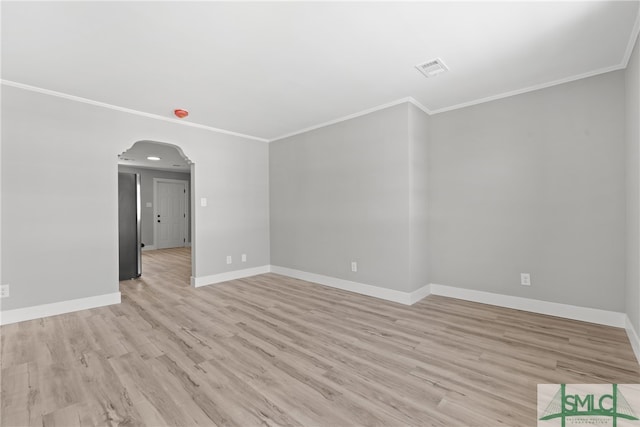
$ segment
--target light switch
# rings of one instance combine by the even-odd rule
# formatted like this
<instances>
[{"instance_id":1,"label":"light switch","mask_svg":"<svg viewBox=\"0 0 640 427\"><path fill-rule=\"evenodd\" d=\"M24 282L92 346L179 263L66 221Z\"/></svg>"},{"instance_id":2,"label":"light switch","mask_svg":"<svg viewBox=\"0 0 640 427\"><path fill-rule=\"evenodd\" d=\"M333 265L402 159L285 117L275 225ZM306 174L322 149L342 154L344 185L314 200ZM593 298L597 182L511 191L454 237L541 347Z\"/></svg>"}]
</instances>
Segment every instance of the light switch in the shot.
<instances>
[{"instance_id":1,"label":"light switch","mask_svg":"<svg viewBox=\"0 0 640 427\"><path fill-rule=\"evenodd\" d=\"M206 207L207 205L207 199L203 197L203 198L200 199L201 208L202 207Z\"/></svg>"},{"instance_id":2,"label":"light switch","mask_svg":"<svg viewBox=\"0 0 640 427\"><path fill-rule=\"evenodd\" d=\"M147 208L151 208L152 207L152 203L150 202L146 202L146 206Z\"/></svg>"}]
</instances>

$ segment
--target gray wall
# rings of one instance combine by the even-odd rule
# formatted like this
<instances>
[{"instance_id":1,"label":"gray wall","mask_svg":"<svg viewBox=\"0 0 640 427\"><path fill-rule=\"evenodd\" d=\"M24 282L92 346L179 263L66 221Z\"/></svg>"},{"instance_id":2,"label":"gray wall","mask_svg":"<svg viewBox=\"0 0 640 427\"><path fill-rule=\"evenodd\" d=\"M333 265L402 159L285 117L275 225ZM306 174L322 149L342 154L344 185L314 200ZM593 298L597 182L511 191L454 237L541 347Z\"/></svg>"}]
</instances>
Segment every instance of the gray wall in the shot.
<instances>
[{"instance_id":1,"label":"gray wall","mask_svg":"<svg viewBox=\"0 0 640 427\"><path fill-rule=\"evenodd\" d=\"M161 178L177 180L181 180L189 182L189 189L191 186L190 173L182 173L163 170L159 170L118 165L118 172L136 173L140 174L140 184L141 212L141 229L142 241L146 246L150 246L154 245L154 235L153 231L154 225L154 195L153 182L154 178ZM188 215L188 229L187 242L191 242L191 215ZM191 200L191 192L189 192L188 199L189 213L192 209ZM147 202L152 203L151 207L146 206Z\"/></svg>"},{"instance_id":2,"label":"gray wall","mask_svg":"<svg viewBox=\"0 0 640 427\"><path fill-rule=\"evenodd\" d=\"M290 268L402 291L411 291L409 248L409 177L408 104L397 106L271 143L270 152L271 259L273 265ZM350 269L350 261L358 261L358 273L352 273Z\"/></svg>"},{"instance_id":3,"label":"gray wall","mask_svg":"<svg viewBox=\"0 0 640 427\"><path fill-rule=\"evenodd\" d=\"M193 171L196 200L207 196L209 203L207 207L196 206L194 226L195 275L199 277L269 264L268 144L260 142L133 115L15 88L2 86L2 232L1 241L2 271L1 284L11 284L11 297L2 299L2 310L12 309L118 292L117 197L117 156L138 140L151 140L177 144L195 164ZM233 255L237 261L242 252L248 255L248 263L226 265L225 255Z\"/></svg>"},{"instance_id":4,"label":"gray wall","mask_svg":"<svg viewBox=\"0 0 640 427\"><path fill-rule=\"evenodd\" d=\"M471 107L431 116L429 164L430 242L430 280L434 283L614 311L624 311L625 253L625 202L624 73L619 71ZM520 272L531 273L531 287L520 286Z\"/></svg>"},{"instance_id":5,"label":"gray wall","mask_svg":"<svg viewBox=\"0 0 640 427\"><path fill-rule=\"evenodd\" d=\"M409 194L410 206L409 210L410 220L410 255L411 268L410 289L414 290L430 283L428 267L429 246L428 225L428 186L429 182L428 173L428 150L430 117L411 103L408 110L409 137Z\"/></svg>"},{"instance_id":6,"label":"gray wall","mask_svg":"<svg viewBox=\"0 0 640 427\"><path fill-rule=\"evenodd\" d=\"M195 275L199 277L245 268L272 264L408 292L429 282L615 311L625 310L625 279L627 275L626 310L638 330L638 172L638 46L628 69L430 117L405 104L272 143L264 143L155 120L3 86L1 183L2 187L2 284L12 284L11 297L2 300L2 310L117 292L117 155L141 139L177 144L194 163L194 198L208 197L209 207L196 205L194 227ZM225 265L226 254L238 259L241 253L248 253L248 263ZM519 272L532 273L532 287L519 286ZM359 261L359 272L350 272L350 261ZM625 74L627 142L625 151Z\"/></svg>"},{"instance_id":7,"label":"gray wall","mask_svg":"<svg viewBox=\"0 0 640 427\"><path fill-rule=\"evenodd\" d=\"M626 303L626 312L636 331L640 334L640 200L640 57L640 42L636 40L635 46L625 74L626 115L627 167L627 264Z\"/></svg>"}]
</instances>

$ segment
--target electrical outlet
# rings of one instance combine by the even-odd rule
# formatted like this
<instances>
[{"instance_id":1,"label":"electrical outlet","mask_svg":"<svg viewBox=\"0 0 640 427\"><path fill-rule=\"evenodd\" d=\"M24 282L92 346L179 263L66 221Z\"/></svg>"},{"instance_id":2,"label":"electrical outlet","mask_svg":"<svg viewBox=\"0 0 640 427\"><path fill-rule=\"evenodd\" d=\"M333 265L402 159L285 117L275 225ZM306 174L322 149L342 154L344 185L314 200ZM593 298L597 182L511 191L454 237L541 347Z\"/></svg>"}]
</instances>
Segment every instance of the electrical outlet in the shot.
<instances>
[{"instance_id":1,"label":"electrical outlet","mask_svg":"<svg viewBox=\"0 0 640 427\"><path fill-rule=\"evenodd\" d=\"M351 261L351 271L353 272L357 272L357 262L353 261L352 263Z\"/></svg>"},{"instance_id":2,"label":"electrical outlet","mask_svg":"<svg viewBox=\"0 0 640 427\"><path fill-rule=\"evenodd\" d=\"M247 256L246 254L242 254L241 257L241 261L243 262L247 262Z\"/></svg>"},{"instance_id":3,"label":"electrical outlet","mask_svg":"<svg viewBox=\"0 0 640 427\"><path fill-rule=\"evenodd\" d=\"M232 264L232 255L231 257L230 255L226 257L226 263L228 264Z\"/></svg>"},{"instance_id":4,"label":"electrical outlet","mask_svg":"<svg viewBox=\"0 0 640 427\"><path fill-rule=\"evenodd\" d=\"M528 273L521 273L521 285L524 286L530 286L531 284L530 274Z\"/></svg>"},{"instance_id":5,"label":"electrical outlet","mask_svg":"<svg viewBox=\"0 0 640 427\"><path fill-rule=\"evenodd\" d=\"M7 285L1 285L0 288L0 298L5 298L10 296L10 285L6 284Z\"/></svg>"}]
</instances>

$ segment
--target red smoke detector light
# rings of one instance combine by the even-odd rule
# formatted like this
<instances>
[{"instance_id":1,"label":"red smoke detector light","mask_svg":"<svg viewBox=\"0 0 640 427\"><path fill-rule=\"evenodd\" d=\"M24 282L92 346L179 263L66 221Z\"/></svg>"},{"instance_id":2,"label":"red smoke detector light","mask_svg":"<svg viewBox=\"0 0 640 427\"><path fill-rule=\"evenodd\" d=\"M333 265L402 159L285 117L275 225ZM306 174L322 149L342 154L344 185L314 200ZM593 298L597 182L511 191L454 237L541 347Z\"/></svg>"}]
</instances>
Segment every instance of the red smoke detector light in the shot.
<instances>
[{"instance_id":1,"label":"red smoke detector light","mask_svg":"<svg viewBox=\"0 0 640 427\"><path fill-rule=\"evenodd\" d=\"M181 109L177 109L173 111L175 115L176 116L181 119L187 117L189 113L188 112L188 111Z\"/></svg>"}]
</instances>

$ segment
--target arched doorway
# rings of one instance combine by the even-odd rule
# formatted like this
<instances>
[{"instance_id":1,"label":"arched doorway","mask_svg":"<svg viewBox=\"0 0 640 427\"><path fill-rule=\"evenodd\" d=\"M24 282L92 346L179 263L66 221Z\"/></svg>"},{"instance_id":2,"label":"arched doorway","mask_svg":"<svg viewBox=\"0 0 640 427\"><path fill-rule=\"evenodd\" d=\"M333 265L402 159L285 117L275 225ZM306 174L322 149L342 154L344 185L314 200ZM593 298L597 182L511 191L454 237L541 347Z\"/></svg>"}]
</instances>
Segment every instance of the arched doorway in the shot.
<instances>
[{"instance_id":1,"label":"arched doorway","mask_svg":"<svg viewBox=\"0 0 640 427\"><path fill-rule=\"evenodd\" d=\"M185 283L189 283L189 278L194 274L195 228L193 209L192 192L195 170L195 165L184 153L180 147L173 144L147 140L142 140L136 142L118 156L118 167L119 183L123 177L137 180L137 199L136 203L137 241L133 231L127 231L123 223L134 225L130 217L120 218L120 281L124 278L136 278L121 274L124 266L130 262L135 262L132 255L123 255L123 247L136 247L138 266L143 276L145 260L153 259L153 254L158 254L160 250L171 251L189 257L190 271L189 277L185 277ZM123 203L123 196L119 193L119 210Z\"/></svg>"}]
</instances>

